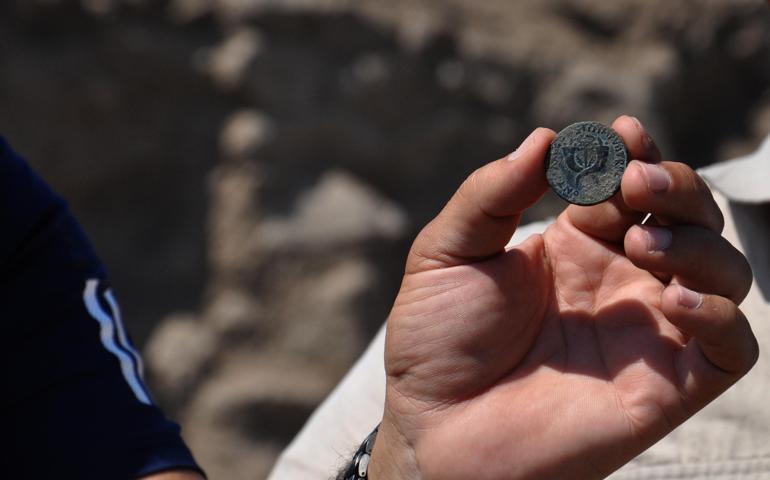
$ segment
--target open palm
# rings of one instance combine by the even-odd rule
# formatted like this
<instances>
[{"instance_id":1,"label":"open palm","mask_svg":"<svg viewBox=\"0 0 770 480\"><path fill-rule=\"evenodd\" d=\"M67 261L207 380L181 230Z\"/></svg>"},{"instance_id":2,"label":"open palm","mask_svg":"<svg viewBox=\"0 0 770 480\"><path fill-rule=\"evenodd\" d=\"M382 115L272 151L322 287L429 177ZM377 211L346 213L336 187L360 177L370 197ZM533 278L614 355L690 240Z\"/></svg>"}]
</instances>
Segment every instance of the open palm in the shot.
<instances>
[{"instance_id":1,"label":"open palm","mask_svg":"<svg viewBox=\"0 0 770 480\"><path fill-rule=\"evenodd\" d=\"M415 239L402 286L389 319L386 352L387 387L385 416L373 457L372 478L504 479L523 478L602 478L641 452L738 380L755 363L757 346L748 324L736 306L747 293L752 276L744 258L720 236L722 216L698 176L684 165L665 162L651 166L637 161L626 171L620 193L609 202L593 207L570 207L545 231L512 248L503 248L516 227L519 214L545 191L542 161L554 133L538 129L510 159L492 163L473 174L434 221ZM656 163L659 154L639 125L627 116L614 123L635 158ZM639 226L644 212L652 212L658 227Z\"/></svg>"}]
</instances>

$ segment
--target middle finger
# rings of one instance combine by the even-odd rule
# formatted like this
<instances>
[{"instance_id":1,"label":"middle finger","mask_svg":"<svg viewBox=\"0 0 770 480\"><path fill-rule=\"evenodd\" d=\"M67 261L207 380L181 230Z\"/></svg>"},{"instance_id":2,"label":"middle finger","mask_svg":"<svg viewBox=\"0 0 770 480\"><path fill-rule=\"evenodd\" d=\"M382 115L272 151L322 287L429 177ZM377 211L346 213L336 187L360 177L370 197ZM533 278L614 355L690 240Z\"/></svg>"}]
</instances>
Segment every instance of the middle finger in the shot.
<instances>
[{"instance_id":1,"label":"middle finger","mask_svg":"<svg viewBox=\"0 0 770 480\"><path fill-rule=\"evenodd\" d=\"M672 276L674 282L700 292L719 295L731 299L737 304L743 300L749 291L752 281L752 272L745 257L726 240L717 233L706 228L695 226L654 227L645 225L631 227L625 238L624 247L626 255L637 267L653 272L661 272Z\"/></svg>"},{"instance_id":2,"label":"middle finger","mask_svg":"<svg viewBox=\"0 0 770 480\"><path fill-rule=\"evenodd\" d=\"M622 193L618 191L613 197L606 201L592 206L571 205L566 209L565 213L570 222L577 228L587 234L599 239L615 243L621 242L628 228L632 225L641 221L645 212L640 212L632 209L625 204ZM660 162L661 155L653 140L638 120L628 116L621 116L612 124L612 128L620 135L626 145L630 158L652 163Z\"/></svg>"},{"instance_id":3,"label":"middle finger","mask_svg":"<svg viewBox=\"0 0 770 480\"><path fill-rule=\"evenodd\" d=\"M657 223L663 225L684 224L701 226L720 234L724 225L724 218L704 180L686 164L675 162L662 162L655 164L633 161L629 166L620 184L624 203L633 211L652 213Z\"/></svg>"}]
</instances>

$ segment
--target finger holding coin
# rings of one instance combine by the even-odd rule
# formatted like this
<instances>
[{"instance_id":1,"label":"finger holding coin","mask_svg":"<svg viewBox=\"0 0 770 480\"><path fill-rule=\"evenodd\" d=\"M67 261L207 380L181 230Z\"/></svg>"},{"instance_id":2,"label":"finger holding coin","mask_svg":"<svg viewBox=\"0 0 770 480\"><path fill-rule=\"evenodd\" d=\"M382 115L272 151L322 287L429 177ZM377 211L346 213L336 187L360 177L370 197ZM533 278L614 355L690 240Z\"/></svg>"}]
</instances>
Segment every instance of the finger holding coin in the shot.
<instances>
[{"instance_id":1,"label":"finger holding coin","mask_svg":"<svg viewBox=\"0 0 770 480\"><path fill-rule=\"evenodd\" d=\"M658 224L665 225L676 224L699 225L720 234L724 225L724 218L704 180L688 165L678 162L663 162L652 164L634 161L629 167L623 179L621 188L624 204L638 212L649 212Z\"/></svg>"},{"instance_id":2,"label":"finger holding coin","mask_svg":"<svg viewBox=\"0 0 770 480\"><path fill-rule=\"evenodd\" d=\"M649 135L639 121L632 117L623 116L616 120L612 129L604 126L606 140L591 141L593 126L601 124L583 122L568 127L557 136L549 152L548 168L557 172L546 175L549 180L557 178L551 185L558 194L572 203L566 212L573 225L588 234L610 242L621 243L629 227L640 222L648 212L653 215L653 222L665 225L681 223L702 226L721 233L723 217L706 184L693 169L680 162L660 162L660 153ZM606 155L604 144L616 142L618 137L626 146L629 160L624 172L618 181L619 160L614 163ZM606 197L614 186L617 181L620 190L607 201L591 206L580 206L592 194L595 200ZM581 176L570 172L580 173L590 168L593 173ZM564 184L563 178L575 178L573 182ZM589 134L582 133L587 127Z\"/></svg>"},{"instance_id":3,"label":"finger holding coin","mask_svg":"<svg viewBox=\"0 0 770 480\"><path fill-rule=\"evenodd\" d=\"M570 205L566 210L566 214L573 225L582 231L594 237L611 242L621 244L628 228L632 225L642 221L644 214L626 205L620 192L618 191L606 201L592 206ZM625 144L628 160L635 159L648 163L655 163L660 161L661 155L655 143L638 120L628 116L621 116L613 124L611 129Z\"/></svg>"}]
</instances>

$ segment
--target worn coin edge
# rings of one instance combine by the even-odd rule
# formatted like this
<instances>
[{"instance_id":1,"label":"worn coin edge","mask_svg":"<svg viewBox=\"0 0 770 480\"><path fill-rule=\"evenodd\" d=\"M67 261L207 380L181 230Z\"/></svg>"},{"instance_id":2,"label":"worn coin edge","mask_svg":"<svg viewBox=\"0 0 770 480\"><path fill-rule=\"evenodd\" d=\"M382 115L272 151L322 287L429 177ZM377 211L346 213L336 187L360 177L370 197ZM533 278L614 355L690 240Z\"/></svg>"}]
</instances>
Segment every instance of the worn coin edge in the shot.
<instances>
[{"instance_id":1,"label":"worn coin edge","mask_svg":"<svg viewBox=\"0 0 770 480\"><path fill-rule=\"evenodd\" d=\"M547 174L551 161L551 155L552 147L561 134L569 129L579 127L580 125L587 124L599 125L609 131L610 136L614 135L617 139L624 147L624 151L626 155L624 173L628 166L630 154L626 145L619 133L615 129L600 122L592 121L582 121L571 124L559 131L554 139L549 145L546 154L544 173L546 174L546 179L551 190L560 198L570 204L581 206L594 206L609 200L619 192L622 182L618 182L617 186L612 193L607 198L594 202L576 202L566 198L557 190L551 184L548 180Z\"/></svg>"}]
</instances>

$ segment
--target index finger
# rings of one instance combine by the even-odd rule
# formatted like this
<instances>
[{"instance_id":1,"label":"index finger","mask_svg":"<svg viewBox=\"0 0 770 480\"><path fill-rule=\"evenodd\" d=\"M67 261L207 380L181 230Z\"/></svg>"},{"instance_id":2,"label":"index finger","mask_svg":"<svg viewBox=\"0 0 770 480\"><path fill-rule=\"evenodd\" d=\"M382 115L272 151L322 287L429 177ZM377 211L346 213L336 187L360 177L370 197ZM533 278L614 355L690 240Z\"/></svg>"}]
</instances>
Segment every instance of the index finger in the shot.
<instances>
[{"instance_id":1,"label":"index finger","mask_svg":"<svg viewBox=\"0 0 770 480\"><path fill-rule=\"evenodd\" d=\"M619 190L612 198L605 202L591 206L570 205L565 212L572 224L582 231L596 238L615 243L622 242L626 232L632 225L641 222L645 214L631 208L624 202L621 192ZM657 163L661 161L661 153L649 134L635 117L621 116L612 124L612 128L620 135L626 145L630 159L636 159L649 163Z\"/></svg>"}]
</instances>

